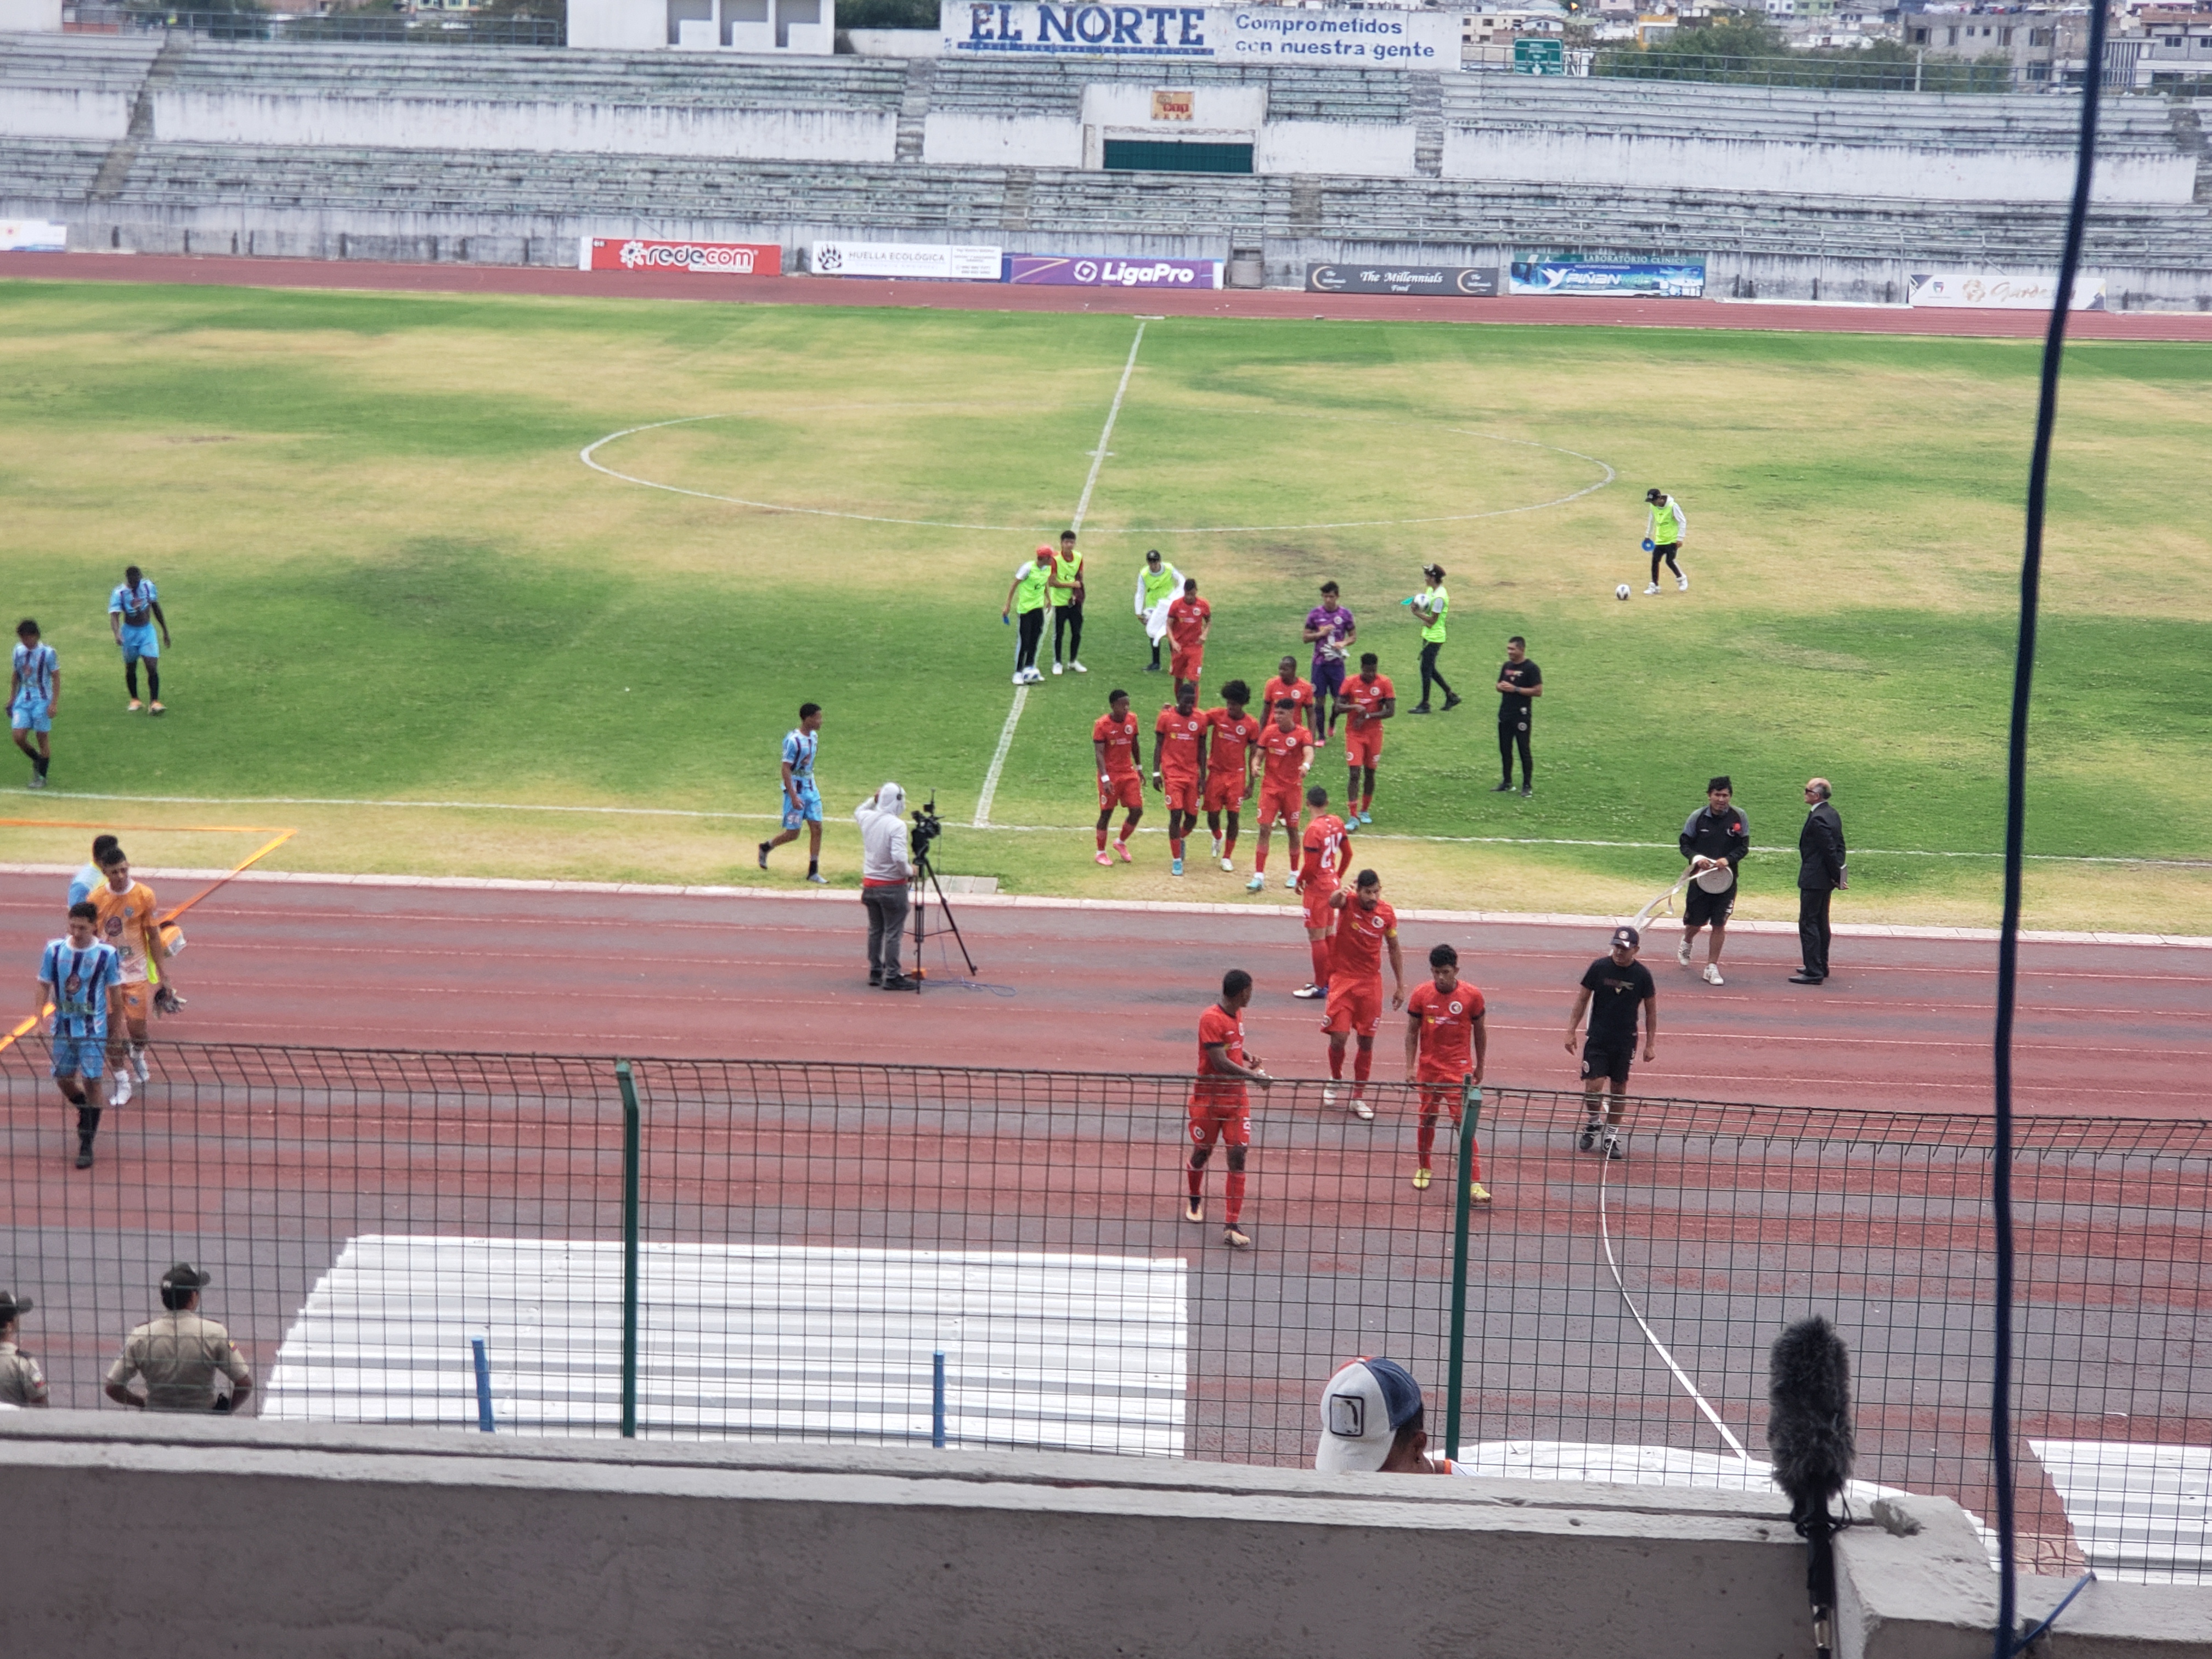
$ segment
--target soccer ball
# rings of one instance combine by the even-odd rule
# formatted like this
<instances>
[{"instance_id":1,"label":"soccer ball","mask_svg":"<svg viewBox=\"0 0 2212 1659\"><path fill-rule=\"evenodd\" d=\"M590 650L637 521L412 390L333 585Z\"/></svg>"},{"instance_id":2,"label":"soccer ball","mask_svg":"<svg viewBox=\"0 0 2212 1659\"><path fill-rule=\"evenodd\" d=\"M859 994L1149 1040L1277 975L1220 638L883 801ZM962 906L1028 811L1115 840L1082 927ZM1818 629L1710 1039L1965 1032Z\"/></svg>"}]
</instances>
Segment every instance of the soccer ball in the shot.
<instances>
[{"instance_id":1,"label":"soccer ball","mask_svg":"<svg viewBox=\"0 0 2212 1659\"><path fill-rule=\"evenodd\" d=\"M1631 598L1631 586L1626 583L1618 585L1615 590L1615 596L1618 600L1626 601Z\"/></svg>"}]
</instances>

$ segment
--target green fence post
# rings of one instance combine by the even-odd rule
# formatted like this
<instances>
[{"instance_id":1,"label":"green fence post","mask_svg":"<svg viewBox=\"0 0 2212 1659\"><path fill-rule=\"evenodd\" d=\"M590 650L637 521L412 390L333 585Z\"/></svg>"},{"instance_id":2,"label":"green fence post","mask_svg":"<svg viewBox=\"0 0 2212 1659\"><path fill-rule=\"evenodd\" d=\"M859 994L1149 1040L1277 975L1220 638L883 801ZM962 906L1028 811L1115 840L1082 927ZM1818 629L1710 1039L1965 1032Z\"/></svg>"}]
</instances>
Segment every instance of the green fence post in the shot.
<instances>
[{"instance_id":1,"label":"green fence post","mask_svg":"<svg viewBox=\"0 0 2212 1659\"><path fill-rule=\"evenodd\" d=\"M623 1328L621 1363L620 1432L623 1437L636 1437L637 1407L640 1147L640 1109L630 1062L617 1060L615 1070L623 1097Z\"/></svg>"},{"instance_id":2,"label":"green fence post","mask_svg":"<svg viewBox=\"0 0 2212 1659\"><path fill-rule=\"evenodd\" d=\"M1469 1083L1462 1085L1462 1109L1457 1152L1455 1203L1455 1228L1446 1391L1445 1443L1447 1457L1456 1461L1460 1454L1461 1415L1470 1225L1471 1192L1476 1129L1483 1101L1480 1087Z\"/></svg>"}]
</instances>

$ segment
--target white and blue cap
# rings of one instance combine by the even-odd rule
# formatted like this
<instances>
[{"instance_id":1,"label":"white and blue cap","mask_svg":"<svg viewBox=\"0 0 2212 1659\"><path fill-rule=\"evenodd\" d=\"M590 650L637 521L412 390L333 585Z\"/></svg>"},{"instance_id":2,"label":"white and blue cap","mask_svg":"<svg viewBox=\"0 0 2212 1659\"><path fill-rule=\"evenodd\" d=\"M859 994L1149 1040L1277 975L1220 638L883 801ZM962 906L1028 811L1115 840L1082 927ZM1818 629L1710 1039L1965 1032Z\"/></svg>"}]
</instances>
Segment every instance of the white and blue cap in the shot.
<instances>
[{"instance_id":1,"label":"white and blue cap","mask_svg":"<svg viewBox=\"0 0 2212 1659\"><path fill-rule=\"evenodd\" d=\"M1346 1364L1329 1379L1321 1399L1321 1436L1314 1468L1322 1472L1380 1471L1401 1430L1423 1410L1421 1387L1404 1367L1387 1358L1364 1358Z\"/></svg>"}]
</instances>

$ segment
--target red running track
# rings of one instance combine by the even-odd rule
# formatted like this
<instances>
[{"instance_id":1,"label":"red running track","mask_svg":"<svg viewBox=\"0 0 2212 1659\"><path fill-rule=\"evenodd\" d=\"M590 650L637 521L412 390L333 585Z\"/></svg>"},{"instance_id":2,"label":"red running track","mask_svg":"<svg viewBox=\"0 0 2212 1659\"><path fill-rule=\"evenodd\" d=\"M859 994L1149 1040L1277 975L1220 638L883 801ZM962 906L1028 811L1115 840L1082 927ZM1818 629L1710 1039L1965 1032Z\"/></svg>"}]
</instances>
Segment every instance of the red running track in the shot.
<instances>
[{"instance_id":1,"label":"red running track","mask_svg":"<svg viewBox=\"0 0 2212 1659\"><path fill-rule=\"evenodd\" d=\"M801 276L743 277L654 271L584 272L568 269L141 254L0 253L0 279L94 280L276 288L695 300L729 302L891 307L1036 313L1083 313L1349 320L1410 320L2041 338L2048 322L2045 313L1602 297L1426 298L1331 295L1280 290L1131 290ZM2081 312L2068 321L2073 339L2212 341L2212 313Z\"/></svg>"},{"instance_id":2,"label":"red running track","mask_svg":"<svg viewBox=\"0 0 2212 1659\"><path fill-rule=\"evenodd\" d=\"M1179 1073L1194 1064L1194 1021L1228 966L1246 967L1261 988L1247 1024L1254 1048L1286 1077L1326 1073L1318 1008L1288 995L1308 975L1308 956L1292 911L1241 917L955 904L988 991L935 981L922 995L892 995L866 988L860 905L839 899L718 898L236 883L194 910L179 979L190 1007L159 1027L164 1038L400 1048L857 1060ZM1649 958L1661 988L1659 1057L1636 1074L1642 1093L1781 1103L1978 1111L1988 1106L1994 946L1978 942L1838 938L1827 985L1793 987L1794 937L1742 934L1729 940L1720 988L1675 966L1669 934L1658 933ZM2016 1067L2021 1111L2176 1119L2203 1116L2212 1008L2212 951L2180 947L2026 945ZM1544 925L1406 923L1409 977L1433 944L1449 939L1490 1002L1492 1081L1534 1088L1574 1087L1576 1072L1562 1041L1577 980L1603 945L1602 931ZM58 877L0 876L0 949L29 975L40 944L59 931L64 882ZM1402 1076L1402 1027L1386 1015L1376 1076Z\"/></svg>"}]
</instances>

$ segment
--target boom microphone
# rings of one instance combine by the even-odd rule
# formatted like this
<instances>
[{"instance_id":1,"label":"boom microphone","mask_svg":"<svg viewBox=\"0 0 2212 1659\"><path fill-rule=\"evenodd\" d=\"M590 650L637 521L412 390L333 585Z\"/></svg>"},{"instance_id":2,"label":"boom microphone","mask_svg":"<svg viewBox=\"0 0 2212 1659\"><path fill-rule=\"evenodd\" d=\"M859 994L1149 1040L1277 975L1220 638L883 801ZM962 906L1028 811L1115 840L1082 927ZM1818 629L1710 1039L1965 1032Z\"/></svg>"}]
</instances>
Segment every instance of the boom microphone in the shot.
<instances>
[{"instance_id":1,"label":"boom microphone","mask_svg":"<svg viewBox=\"0 0 2212 1659\"><path fill-rule=\"evenodd\" d=\"M1825 1318L1815 1316L1790 1325L1774 1342L1770 1352L1770 1414L1767 1434L1776 1483L1790 1498L1792 1526L1808 1543L1808 1588L1813 1608L1815 1648L1822 1659L1832 1653L1835 1585L1832 1537L1841 1524L1828 1514L1828 1503L1844 1492L1854 1461L1855 1440L1850 1415L1849 1364L1846 1346Z\"/></svg>"}]
</instances>

